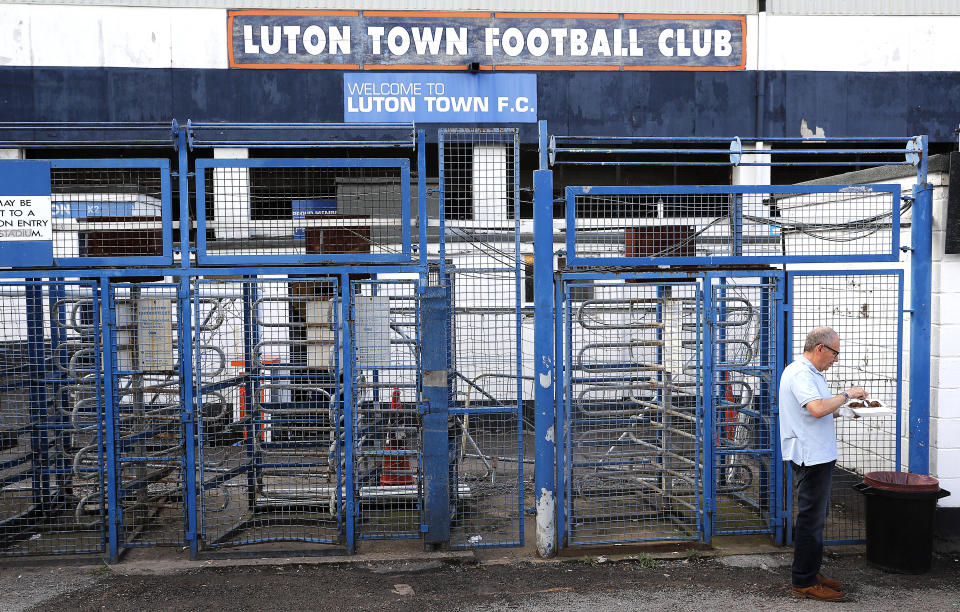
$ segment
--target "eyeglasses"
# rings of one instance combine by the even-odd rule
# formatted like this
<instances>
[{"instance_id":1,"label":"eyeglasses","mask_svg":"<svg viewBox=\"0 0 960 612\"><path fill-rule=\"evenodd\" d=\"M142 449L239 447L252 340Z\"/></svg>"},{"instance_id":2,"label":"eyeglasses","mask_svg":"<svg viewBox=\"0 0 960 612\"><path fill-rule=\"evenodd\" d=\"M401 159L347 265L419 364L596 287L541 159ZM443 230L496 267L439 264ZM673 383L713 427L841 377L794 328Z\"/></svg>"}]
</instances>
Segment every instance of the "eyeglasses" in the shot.
<instances>
[{"instance_id":1,"label":"eyeglasses","mask_svg":"<svg viewBox=\"0 0 960 612\"><path fill-rule=\"evenodd\" d=\"M831 347L824 344L820 346L822 346L827 349L828 349L833 352L835 357L839 358L840 353L841 352Z\"/></svg>"}]
</instances>

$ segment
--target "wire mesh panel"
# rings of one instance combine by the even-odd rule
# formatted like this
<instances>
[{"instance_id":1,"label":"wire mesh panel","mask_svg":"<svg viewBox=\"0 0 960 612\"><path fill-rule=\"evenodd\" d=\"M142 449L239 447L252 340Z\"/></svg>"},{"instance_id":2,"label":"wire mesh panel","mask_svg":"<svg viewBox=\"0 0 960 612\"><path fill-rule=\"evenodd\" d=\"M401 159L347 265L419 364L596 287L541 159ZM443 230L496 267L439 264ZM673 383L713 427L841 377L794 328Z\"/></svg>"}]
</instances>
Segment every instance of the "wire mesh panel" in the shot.
<instances>
[{"instance_id":1,"label":"wire mesh panel","mask_svg":"<svg viewBox=\"0 0 960 612\"><path fill-rule=\"evenodd\" d=\"M113 417L117 509L114 518L118 525L118 539L121 546L182 545L185 539L184 470L185 443L192 443L192 437L185 442L183 421L183 387L180 370L184 348L178 342L178 330L181 319L176 285L159 282L111 284L109 323L112 329L110 381L113 401L108 414Z\"/></svg>"},{"instance_id":2,"label":"wire mesh panel","mask_svg":"<svg viewBox=\"0 0 960 612\"><path fill-rule=\"evenodd\" d=\"M377 281L353 281L351 290L353 379L352 384L353 414L353 474L357 537L363 539L419 537L422 520L421 451L421 420L418 408L419 346L420 333L417 300L417 281L397 279Z\"/></svg>"},{"instance_id":3,"label":"wire mesh panel","mask_svg":"<svg viewBox=\"0 0 960 612\"><path fill-rule=\"evenodd\" d=\"M702 475L700 405L701 330L700 289L695 283L632 282L626 281L569 282L564 284L564 349L565 353L563 434L564 522L568 545L658 540L698 539L701 534Z\"/></svg>"},{"instance_id":4,"label":"wire mesh panel","mask_svg":"<svg viewBox=\"0 0 960 612\"><path fill-rule=\"evenodd\" d=\"M408 159L202 159L197 161L198 259L199 263L304 263L330 261L351 262L403 262L411 259L410 175Z\"/></svg>"},{"instance_id":5,"label":"wire mesh panel","mask_svg":"<svg viewBox=\"0 0 960 612\"><path fill-rule=\"evenodd\" d=\"M199 429L200 538L205 549L278 541L329 544L343 542L344 483L339 290L338 279L323 276L285 279L200 279L194 289L194 350L195 378L203 414Z\"/></svg>"},{"instance_id":6,"label":"wire mesh panel","mask_svg":"<svg viewBox=\"0 0 960 612\"><path fill-rule=\"evenodd\" d=\"M520 312L519 197L518 131L514 129L443 129L439 133L441 206L447 280L451 285L454 317L452 365L454 370L450 401L452 418L451 444L457 454L455 478L451 491L451 547L517 546L523 544L524 504L534 505L532 484L533 444L524 445L524 429L532 436L532 422L525 429L522 408L525 397L520 337ZM526 399L532 400L532 391L527 384Z\"/></svg>"},{"instance_id":7,"label":"wire mesh panel","mask_svg":"<svg viewBox=\"0 0 960 612\"><path fill-rule=\"evenodd\" d=\"M103 440L103 417L99 305L95 284L79 282L0 282L0 556L104 552L107 538Z\"/></svg>"},{"instance_id":8,"label":"wire mesh panel","mask_svg":"<svg viewBox=\"0 0 960 612\"><path fill-rule=\"evenodd\" d=\"M168 160L52 160L51 165L51 208L54 258L57 265L90 265L103 264L158 265L172 262L172 240L173 218L171 207L170 169Z\"/></svg>"},{"instance_id":9,"label":"wire mesh panel","mask_svg":"<svg viewBox=\"0 0 960 612\"><path fill-rule=\"evenodd\" d=\"M714 533L718 535L753 533L768 533L774 530L780 496L776 446L779 442L775 420L777 359L777 333L778 291L776 278L729 277L716 279L712 287L712 309L711 341L712 359L711 404L714 408L711 437L713 453Z\"/></svg>"},{"instance_id":10,"label":"wire mesh panel","mask_svg":"<svg viewBox=\"0 0 960 612\"><path fill-rule=\"evenodd\" d=\"M866 186L708 186L686 187L566 187L567 243L572 265L634 265L650 263L711 263L754 261L769 263L773 261L897 260L899 244L900 190L898 185Z\"/></svg>"},{"instance_id":11,"label":"wire mesh panel","mask_svg":"<svg viewBox=\"0 0 960 612\"><path fill-rule=\"evenodd\" d=\"M840 336L841 354L839 361L826 371L827 382L834 394L856 385L869 391L869 399L891 409L888 414L857 419L839 418L834 421L839 455L834 474L829 513L824 538L833 543L863 540L864 536L863 496L851 488L868 471L900 471L901 425L902 323L902 271L814 272L791 273L791 337L789 347L793 359L801 355L806 334L818 326L832 327Z\"/></svg>"}]
</instances>

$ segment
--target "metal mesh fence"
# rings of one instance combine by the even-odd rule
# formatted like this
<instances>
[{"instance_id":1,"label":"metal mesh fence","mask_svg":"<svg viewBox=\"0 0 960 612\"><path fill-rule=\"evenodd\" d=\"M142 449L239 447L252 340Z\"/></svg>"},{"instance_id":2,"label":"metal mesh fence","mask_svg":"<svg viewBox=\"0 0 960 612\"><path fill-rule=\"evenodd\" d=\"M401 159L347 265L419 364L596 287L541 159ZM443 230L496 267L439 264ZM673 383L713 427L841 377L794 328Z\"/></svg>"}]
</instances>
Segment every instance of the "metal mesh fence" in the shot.
<instances>
[{"instance_id":1,"label":"metal mesh fence","mask_svg":"<svg viewBox=\"0 0 960 612\"><path fill-rule=\"evenodd\" d=\"M299 279L200 280L196 283L194 306L195 378L203 414L199 431L200 528L203 547L210 548L275 541L340 543L343 535L343 442L339 289L337 278L312 277Z\"/></svg>"},{"instance_id":2,"label":"metal mesh fence","mask_svg":"<svg viewBox=\"0 0 960 612\"><path fill-rule=\"evenodd\" d=\"M534 503L532 485L533 443L524 444L524 432L532 433L532 422L525 427L522 414L523 399L532 400L532 389L524 390L520 340L521 274L523 268L519 256L519 221L518 132L514 129L449 129L440 131L440 152L443 240L454 313L452 366L455 372L451 391L452 437L458 459L455 485L451 491L454 519L451 529L451 547L515 546L523 543L523 507Z\"/></svg>"},{"instance_id":3,"label":"metal mesh fence","mask_svg":"<svg viewBox=\"0 0 960 612\"><path fill-rule=\"evenodd\" d=\"M608 543L649 540L696 539L700 536L701 472L701 430L698 419L701 333L698 286L694 284L643 283L615 281L578 285L572 281L565 285L565 349L564 462L566 535L570 544Z\"/></svg>"},{"instance_id":4,"label":"metal mesh fence","mask_svg":"<svg viewBox=\"0 0 960 612\"><path fill-rule=\"evenodd\" d=\"M106 541L102 383L100 360L99 305L95 289L91 283L43 282L0 282L0 555L103 553Z\"/></svg>"},{"instance_id":5,"label":"metal mesh fence","mask_svg":"<svg viewBox=\"0 0 960 612\"><path fill-rule=\"evenodd\" d=\"M181 321L176 285L144 282L112 285L110 298L113 315L112 372L113 420L119 528L118 537L123 546L182 545L185 538L184 463L185 444L182 420L183 403L180 367L184 349L178 342L178 329Z\"/></svg>"},{"instance_id":6,"label":"metal mesh fence","mask_svg":"<svg viewBox=\"0 0 960 612\"><path fill-rule=\"evenodd\" d=\"M163 183L170 178L163 167L122 168L100 167L53 167L51 171L53 254L55 258L130 257L163 256L164 250L163 229L162 215L164 197L169 199L170 193L163 194Z\"/></svg>"},{"instance_id":7,"label":"metal mesh fence","mask_svg":"<svg viewBox=\"0 0 960 612\"><path fill-rule=\"evenodd\" d=\"M418 410L419 342L420 334L415 280L354 281L352 287L353 335L351 339L353 362L354 492L357 511L357 534L360 539L419 537L422 511L420 414Z\"/></svg>"},{"instance_id":8,"label":"metal mesh fence","mask_svg":"<svg viewBox=\"0 0 960 612\"><path fill-rule=\"evenodd\" d=\"M838 272L824 275L794 275L792 282L792 358L802 355L805 334L817 326L829 326L839 334L841 341L841 357L825 374L831 390L836 393L858 385L870 392L869 400L878 401L893 410L892 414L855 419L841 418L835 420L839 457L835 469L825 539L829 541L861 540L865 538L862 495L851 488L866 472L900 470L900 379L902 316L902 276L899 272L879 273Z\"/></svg>"},{"instance_id":9,"label":"metal mesh fence","mask_svg":"<svg viewBox=\"0 0 960 612\"><path fill-rule=\"evenodd\" d=\"M749 256L780 257L873 255L893 254L896 249L896 229L901 210L896 187L852 187L821 191L777 191L773 185L770 193L747 193L734 187L649 190L622 188L568 188L567 207L573 207L576 229L574 254L579 258L627 257L635 258Z\"/></svg>"},{"instance_id":10,"label":"metal mesh fence","mask_svg":"<svg viewBox=\"0 0 960 612\"><path fill-rule=\"evenodd\" d=\"M264 256L297 255L322 256L330 255L379 256L409 253L411 218L409 207L410 182L408 160L345 160L327 160L329 164L317 168L318 160L304 160L302 166L294 166L295 160L255 160L258 165L250 166L238 159L233 167L205 167L198 162L198 171L203 173L203 205L200 212L206 227L206 255L257 255Z\"/></svg>"},{"instance_id":11,"label":"metal mesh fence","mask_svg":"<svg viewBox=\"0 0 960 612\"><path fill-rule=\"evenodd\" d=\"M775 281L763 278L723 278L712 287L715 322L712 329L713 373L712 390L714 411L712 439L714 446L715 534L771 532L778 499L774 445L779 443L774 415L776 363L777 310Z\"/></svg>"}]
</instances>

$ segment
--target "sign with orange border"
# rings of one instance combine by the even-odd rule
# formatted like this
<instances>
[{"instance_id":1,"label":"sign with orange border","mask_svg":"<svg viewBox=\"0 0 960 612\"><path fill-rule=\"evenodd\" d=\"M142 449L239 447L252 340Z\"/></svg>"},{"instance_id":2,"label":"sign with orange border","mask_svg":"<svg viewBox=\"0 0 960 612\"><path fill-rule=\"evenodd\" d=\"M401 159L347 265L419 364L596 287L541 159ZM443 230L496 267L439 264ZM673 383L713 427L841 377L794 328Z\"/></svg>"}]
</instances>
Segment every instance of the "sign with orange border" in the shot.
<instances>
[{"instance_id":1,"label":"sign with orange border","mask_svg":"<svg viewBox=\"0 0 960 612\"><path fill-rule=\"evenodd\" d=\"M580 13L520 13L396 11L239 10L230 10L227 19L229 64L231 68L272 69L410 70L744 70L746 60L746 20L744 16Z\"/></svg>"}]
</instances>

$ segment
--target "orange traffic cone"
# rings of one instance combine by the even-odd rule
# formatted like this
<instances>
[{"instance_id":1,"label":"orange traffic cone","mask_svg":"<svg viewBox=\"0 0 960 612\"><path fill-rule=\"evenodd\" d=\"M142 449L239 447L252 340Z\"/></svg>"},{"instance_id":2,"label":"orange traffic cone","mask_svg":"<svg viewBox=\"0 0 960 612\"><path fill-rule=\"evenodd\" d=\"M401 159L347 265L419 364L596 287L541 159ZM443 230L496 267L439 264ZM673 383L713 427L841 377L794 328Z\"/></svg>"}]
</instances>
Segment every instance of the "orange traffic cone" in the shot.
<instances>
[{"instance_id":1,"label":"orange traffic cone","mask_svg":"<svg viewBox=\"0 0 960 612\"><path fill-rule=\"evenodd\" d=\"M380 481L381 485L411 485L415 483L408 456L388 454L384 456ZM387 431L385 451L400 451L407 450L400 438L399 432ZM399 388L394 388L392 395L390 405L391 410L401 410ZM395 421L399 425L399 418Z\"/></svg>"}]
</instances>

